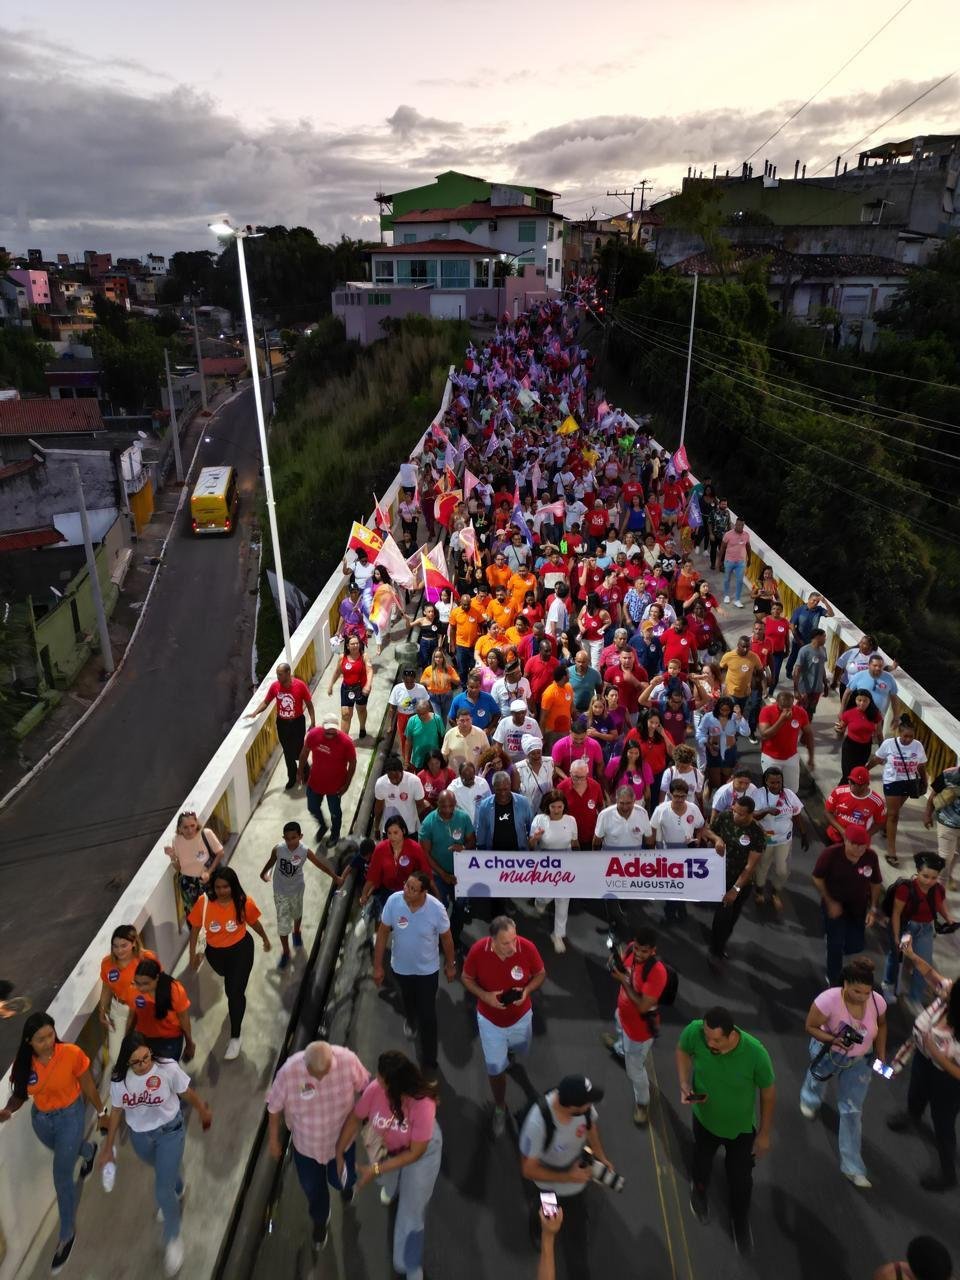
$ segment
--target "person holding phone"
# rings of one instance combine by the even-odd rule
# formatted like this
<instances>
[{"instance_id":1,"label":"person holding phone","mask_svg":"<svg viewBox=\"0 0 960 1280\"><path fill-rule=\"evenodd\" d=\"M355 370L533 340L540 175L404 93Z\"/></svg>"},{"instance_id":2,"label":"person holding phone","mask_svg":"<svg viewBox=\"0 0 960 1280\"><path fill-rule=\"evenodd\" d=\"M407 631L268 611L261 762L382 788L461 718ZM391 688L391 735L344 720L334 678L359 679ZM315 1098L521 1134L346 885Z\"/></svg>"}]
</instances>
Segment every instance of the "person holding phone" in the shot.
<instances>
[{"instance_id":1,"label":"person holding phone","mask_svg":"<svg viewBox=\"0 0 960 1280\"><path fill-rule=\"evenodd\" d=\"M868 957L861 956L849 961L841 971L841 987L831 986L816 997L807 1014L805 1030L811 1038L809 1046L811 1061L801 1088L800 1111L808 1121L817 1117L829 1079L837 1080L839 1123L839 1145L841 1172L856 1188L871 1189L861 1152L862 1110L876 1061L881 1074L886 1054L886 1002L874 991L874 965Z\"/></svg>"},{"instance_id":2,"label":"person holding phone","mask_svg":"<svg viewBox=\"0 0 960 1280\"><path fill-rule=\"evenodd\" d=\"M536 1276L536 1280L556 1280L556 1267L555 1250L556 1240L563 1223L563 1210L558 1204L556 1194L551 1192L542 1192L540 1197L541 1203L539 1217L541 1232L540 1254Z\"/></svg>"}]
</instances>

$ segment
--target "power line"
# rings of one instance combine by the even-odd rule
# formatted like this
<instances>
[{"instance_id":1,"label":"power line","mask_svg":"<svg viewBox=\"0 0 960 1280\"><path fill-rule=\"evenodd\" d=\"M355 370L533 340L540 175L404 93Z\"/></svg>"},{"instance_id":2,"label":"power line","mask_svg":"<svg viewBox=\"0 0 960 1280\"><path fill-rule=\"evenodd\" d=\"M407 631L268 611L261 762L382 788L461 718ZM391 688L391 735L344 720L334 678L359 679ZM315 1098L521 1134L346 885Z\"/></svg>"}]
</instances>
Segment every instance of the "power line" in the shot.
<instances>
[{"instance_id":1,"label":"power line","mask_svg":"<svg viewBox=\"0 0 960 1280\"><path fill-rule=\"evenodd\" d=\"M790 115L783 122L775 131L747 156L744 163L748 162L771 141L827 88L854 61L913 1L907 0L896 12L825 82L818 90Z\"/></svg>"}]
</instances>

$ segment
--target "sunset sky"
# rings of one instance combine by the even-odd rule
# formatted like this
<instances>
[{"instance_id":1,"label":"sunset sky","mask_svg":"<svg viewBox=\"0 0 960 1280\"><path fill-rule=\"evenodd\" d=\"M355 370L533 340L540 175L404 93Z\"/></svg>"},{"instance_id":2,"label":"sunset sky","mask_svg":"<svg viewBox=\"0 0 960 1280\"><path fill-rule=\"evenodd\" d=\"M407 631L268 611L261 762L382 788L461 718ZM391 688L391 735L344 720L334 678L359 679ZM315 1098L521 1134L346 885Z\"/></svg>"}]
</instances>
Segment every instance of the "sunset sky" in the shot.
<instances>
[{"instance_id":1,"label":"sunset sky","mask_svg":"<svg viewBox=\"0 0 960 1280\"><path fill-rule=\"evenodd\" d=\"M651 179L653 199L678 187L687 167L733 169L851 57L904 1L826 0L684 0L671 4L610 0L598 7L562 0L467 4L460 0L408 0L408 4L241 0L222 6L167 0L157 8L115 0L6 0L0 37L0 241L13 252L105 250L138 254L207 246L206 215L224 209L241 221L310 225L322 239L377 236L375 192L417 185L446 169L546 186L563 194L559 209L570 216L623 209L605 190ZM948 72L957 47L956 0L910 0L903 12L754 161L773 160L785 175L798 157L812 171L844 152L926 132L960 132L960 75L860 144L860 140Z\"/></svg>"}]
</instances>

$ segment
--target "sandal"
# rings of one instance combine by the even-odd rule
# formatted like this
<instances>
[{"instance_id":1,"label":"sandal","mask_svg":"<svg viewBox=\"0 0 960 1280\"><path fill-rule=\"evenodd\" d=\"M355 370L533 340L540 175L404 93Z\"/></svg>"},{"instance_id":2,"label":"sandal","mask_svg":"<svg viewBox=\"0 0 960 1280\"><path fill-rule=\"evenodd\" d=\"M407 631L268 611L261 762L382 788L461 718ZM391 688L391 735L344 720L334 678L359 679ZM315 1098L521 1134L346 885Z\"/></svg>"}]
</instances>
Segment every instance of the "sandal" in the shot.
<instances>
[{"instance_id":1,"label":"sandal","mask_svg":"<svg viewBox=\"0 0 960 1280\"><path fill-rule=\"evenodd\" d=\"M899 856L895 854L885 854L885 860L888 865L894 868L899 868L900 864Z\"/></svg>"}]
</instances>

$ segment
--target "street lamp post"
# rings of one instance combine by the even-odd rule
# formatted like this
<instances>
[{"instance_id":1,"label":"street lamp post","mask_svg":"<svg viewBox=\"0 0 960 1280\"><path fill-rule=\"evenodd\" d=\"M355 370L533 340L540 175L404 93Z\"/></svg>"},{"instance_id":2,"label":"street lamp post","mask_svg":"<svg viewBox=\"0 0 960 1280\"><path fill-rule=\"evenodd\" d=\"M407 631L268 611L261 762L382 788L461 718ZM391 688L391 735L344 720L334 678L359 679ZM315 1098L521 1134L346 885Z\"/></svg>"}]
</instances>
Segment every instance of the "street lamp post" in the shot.
<instances>
[{"instance_id":1,"label":"street lamp post","mask_svg":"<svg viewBox=\"0 0 960 1280\"><path fill-rule=\"evenodd\" d=\"M278 584L278 606L284 642L285 659L292 667L293 663L287 608L274 496L259 375L256 363L256 350L254 329L243 242L252 233L249 228L235 228L224 218L210 224L210 230L220 238L233 238L236 242L247 342L250 358L254 397L263 466L264 486L274 563Z\"/></svg>"}]
</instances>

